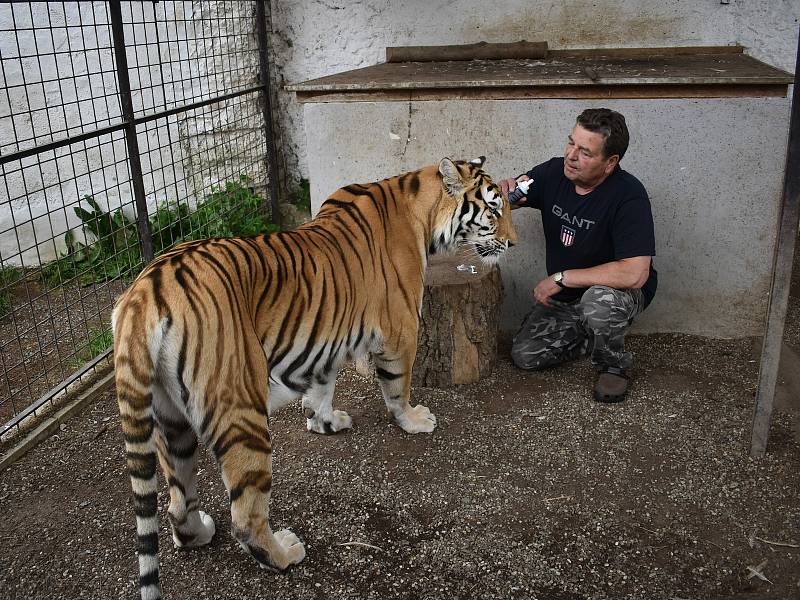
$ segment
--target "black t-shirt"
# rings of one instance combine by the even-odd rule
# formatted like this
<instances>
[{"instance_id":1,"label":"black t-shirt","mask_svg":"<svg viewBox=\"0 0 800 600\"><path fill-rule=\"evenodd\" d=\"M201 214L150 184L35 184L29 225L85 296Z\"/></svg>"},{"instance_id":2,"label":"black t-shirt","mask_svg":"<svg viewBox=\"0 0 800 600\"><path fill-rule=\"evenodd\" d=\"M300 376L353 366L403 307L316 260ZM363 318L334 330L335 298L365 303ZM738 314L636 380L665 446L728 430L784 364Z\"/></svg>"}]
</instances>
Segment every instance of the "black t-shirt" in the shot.
<instances>
[{"instance_id":1,"label":"black t-shirt","mask_svg":"<svg viewBox=\"0 0 800 600\"><path fill-rule=\"evenodd\" d=\"M527 174L533 181L528 190L526 206L540 208L546 244L546 265L548 274L571 269L589 268L617 260L639 256L655 256L655 237L650 203L645 189L639 180L618 166L600 185L587 195L577 194L574 184L563 173L564 157L556 157L533 168ZM649 277L642 289L647 305L653 299L657 285L657 274L651 262ZM580 298L587 288L566 288L552 297L557 301L571 302Z\"/></svg>"}]
</instances>

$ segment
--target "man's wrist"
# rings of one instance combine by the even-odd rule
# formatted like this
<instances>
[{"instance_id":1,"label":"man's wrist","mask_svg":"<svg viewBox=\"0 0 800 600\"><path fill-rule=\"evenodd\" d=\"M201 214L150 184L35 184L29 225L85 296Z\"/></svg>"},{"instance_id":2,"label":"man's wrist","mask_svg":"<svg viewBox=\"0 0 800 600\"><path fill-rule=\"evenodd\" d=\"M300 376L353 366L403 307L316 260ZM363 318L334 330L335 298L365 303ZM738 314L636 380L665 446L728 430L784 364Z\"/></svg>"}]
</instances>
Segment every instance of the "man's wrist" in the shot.
<instances>
[{"instance_id":1,"label":"man's wrist","mask_svg":"<svg viewBox=\"0 0 800 600\"><path fill-rule=\"evenodd\" d=\"M559 288L563 289L567 287L565 280L565 271L559 271L552 276L553 281L557 284Z\"/></svg>"}]
</instances>

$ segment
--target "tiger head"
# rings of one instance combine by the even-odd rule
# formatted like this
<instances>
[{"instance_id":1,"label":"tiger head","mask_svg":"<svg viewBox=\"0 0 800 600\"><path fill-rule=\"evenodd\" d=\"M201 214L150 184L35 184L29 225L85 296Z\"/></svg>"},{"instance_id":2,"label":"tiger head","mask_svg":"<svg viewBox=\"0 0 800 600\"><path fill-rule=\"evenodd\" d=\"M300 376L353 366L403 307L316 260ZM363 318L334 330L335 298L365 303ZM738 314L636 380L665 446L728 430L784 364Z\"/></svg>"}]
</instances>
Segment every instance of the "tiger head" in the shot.
<instances>
[{"instance_id":1,"label":"tiger head","mask_svg":"<svg viewBox=\"0 0 800 600\"><path fill-rule=\"evenodd\" d=\"M517 241L517 234L511 218L511 208L507 199L503 197L500 189L482 168L486 158L482 156L470 161L455 161L445 157L439 162L439 172L448 200L434 230L433 250L447 250L457 246L472 246L485 263L495 263L504 252Z\"/></svg>"}]
</instances>

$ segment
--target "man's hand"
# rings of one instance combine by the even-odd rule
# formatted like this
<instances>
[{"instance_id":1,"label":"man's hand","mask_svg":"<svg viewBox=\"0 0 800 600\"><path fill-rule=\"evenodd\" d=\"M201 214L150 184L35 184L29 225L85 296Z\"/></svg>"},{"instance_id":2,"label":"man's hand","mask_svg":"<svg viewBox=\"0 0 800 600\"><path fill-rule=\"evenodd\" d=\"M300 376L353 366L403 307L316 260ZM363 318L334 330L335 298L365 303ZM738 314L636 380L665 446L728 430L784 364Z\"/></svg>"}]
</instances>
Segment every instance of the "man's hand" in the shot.
<instances>
[{"instance_id":1,"label":"man's hand","mask_svg":"<svg viewBox=\"0 0 800 600\"><path fill-rule=\"evenodd\" d=\"M536 301L546 306L550 306L549 298L559 292L562 288L554 281L552 277L547 277L538 283L532 292Z\"/></svg>"},{"instance_id":2,"label":"man's hand","mask_svg":"<svg viewBox=\"0 0 800 600\"><path fill-rule=\"evenodd\" d=\"M517 186L517 179L513 178L508 178L498 182L498 184L504 197L507 197ZM512 205L512 209L523 205L527 202L524 196L521 200ZM519 177L519 181L525 181L530 179L526 174Z\"/></svg>"},{"instance_id":3,"label":"man's hand","mask_svg":"<svg viewBox=\"0 0 800 600\"><path fill-rule=\"evenodd\" d=\"M503 195L504 196L508 196L509 193L515 189L517 184L516 179L512 178L497 181Z\"/></svg>"}]
</instances>

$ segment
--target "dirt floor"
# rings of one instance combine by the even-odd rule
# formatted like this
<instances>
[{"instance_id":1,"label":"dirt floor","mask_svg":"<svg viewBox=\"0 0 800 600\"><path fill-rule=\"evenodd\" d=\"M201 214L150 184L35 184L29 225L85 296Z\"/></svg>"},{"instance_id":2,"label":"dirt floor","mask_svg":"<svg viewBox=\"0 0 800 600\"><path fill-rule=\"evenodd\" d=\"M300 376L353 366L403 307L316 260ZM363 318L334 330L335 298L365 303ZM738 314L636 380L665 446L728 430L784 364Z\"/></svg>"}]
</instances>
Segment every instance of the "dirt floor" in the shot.
<instances>
[{"instance_id":1,"label":"dirt floor","mask_svg":"<svg viewBox=\"0 0 800 600\"><path fill-rule=\"evenodd\" d=\"M618 406L602 406L589 399L594 376L587 360L541 373L522 373L511 366L505 346L492 378L453 390L414 389L414 399L436 412L440 426L432 435L407 435L388 420L376 385L348 369L340 376L336 404L354 416L354 430L332 438L306 433L300 407L288 407L273 419L275 488L271 507L273 527L290 527L306 543L307 559L282 576L259 569L231 537L226 495L214 463L204 455L200 477L202 507L217 521L217 535L208 547L191 551L174 550L165 517L166 492L161 495L162 586L166 598L415 598L662 599L800 599L800 387L793 389L800 370L792 360L800 351L800 293L793 294L786 336L789 357L765 459L751 460L748 455L760 343L752 339L724 341L677 335L632 336L628 342L637 359L630 399ZM113 391L108 392L61 426L61 430L0 476L0 598L137 598L134 518Z\"/></svg>"},{"instance_id":2,"label":"dirt floor","mask_svg":"<svg viewBox=\"0 0 800 600\"><path fill-rule=\"evenodd\" d=\"M109 321L115 298L127 287L121 280L85 286L74 283L48 290L33 280L24 280L13 288L13 312L0 319L0 361L4 374L0 381L0 424L5 424L14 416L64 380L92 356L88 348L90 335L96 335Z\"/></svg>"}]
</instances>

